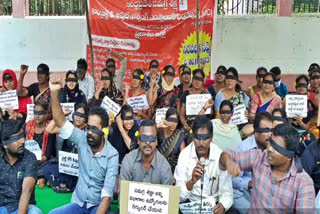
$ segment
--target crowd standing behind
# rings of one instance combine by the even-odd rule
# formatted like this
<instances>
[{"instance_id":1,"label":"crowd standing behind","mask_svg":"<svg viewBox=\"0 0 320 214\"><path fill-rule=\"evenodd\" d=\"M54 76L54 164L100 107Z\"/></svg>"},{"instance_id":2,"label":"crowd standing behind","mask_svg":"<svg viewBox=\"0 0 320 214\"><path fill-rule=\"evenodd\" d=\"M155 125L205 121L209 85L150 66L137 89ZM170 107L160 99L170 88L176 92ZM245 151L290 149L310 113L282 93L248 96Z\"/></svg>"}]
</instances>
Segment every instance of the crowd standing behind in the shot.
<instances>
[{"instance_id":1,"label":"crowd standing behind","mask_svg":"<svg viewBox=\"0 0 320 214\"><path fill-rule=\"evenodd\" d=\"M37 81L26 88L22 85L28 74L28 66L22 64L18 81L14 72L8 69L3 72L1 92L17 90L19 109L2 109L0 113L1 123L0 164L0 214L42 214L41 210L36 207L34 186L39 185L40 191L46 185L58 193L74 192L70 204L50 210L50 214L79 213L101 214L110 213L111 200L119 198L122 180L156 184L175 185L180 187L180 204L206 199L213 204L212 213L314 213L320 202L320 152L319 129L317 125L320 91L320 66L313 62L305 73L297 76L294 84L296 91L288 92L287 86L281 81L282 73L280 67L272 67L269 72L266 67L259 67L256 72L256 84L246 89L242 89L239 73L235 67L219 66L215 74L215 81L210 87L205 86L205 74L202 68L192 71L186 64L176 67L172 65L160 65L156 59L150 61L149 72L140 67L133 70L131 83L123 83L123 78L127 68L127 59L113 49L108 49L109 53L115 57L106 59L106 67L101 71L96 89L94 80L87 71L88 66L85 59L79 59L76 64L76 71L72 70L67 71L64 81L57 76L50 74L49 66L42 63L37 68ZM66 152L78 154L79 164L79 175L75 176L59 173L59 152ZM307 95L307 114L288 118L285 110L288 100L287 95ZM198 112L187 113L189 95L204 95L212 97L201 105ZM235 124L231 121L236 109L240 104L246 108L242 113L249 121L241 124ZM138 96L145 96L149 108L138 109L127 100ZM37 159L35 155L25 148L25 143L31 140L37 144L41 151L41 157ZM119 113L108 112L102 104L107 96L119 109ZM27 104L31 104L33 99L34 105L34 118L27 121ZM74 103L74 111L60 107L62 103ZM155 112L167 108L164 118L160 120ZM116 60L120 61L121 67L116 70ZM175 77L179 78L180 83L176 85Z\"/></svg>"}]
</instances>

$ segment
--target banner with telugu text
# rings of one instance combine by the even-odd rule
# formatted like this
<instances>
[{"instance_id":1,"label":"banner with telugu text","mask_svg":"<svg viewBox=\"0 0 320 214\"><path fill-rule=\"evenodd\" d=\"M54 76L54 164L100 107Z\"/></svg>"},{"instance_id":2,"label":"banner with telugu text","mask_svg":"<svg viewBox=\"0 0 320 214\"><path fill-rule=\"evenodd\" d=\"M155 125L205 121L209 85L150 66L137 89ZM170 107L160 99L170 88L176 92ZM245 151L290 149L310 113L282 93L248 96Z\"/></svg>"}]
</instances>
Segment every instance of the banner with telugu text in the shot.
<instances>
[{"instance_id":1,"label":"banner with telugu text","mask_svg":"<svg viewBox=\"0 0 320 214\"><path fill-rule=\"evenodd\" d=\"M160 62L159 70L161 71L166 64L172 64L176 69L182 64L186 64L193 69L197 68L196 23L196 0L117 0L90 0L90 9L89 16L90 22L94 56L94 65L96 73L100 73L105 66L106 58L111 57L115 58L107 53L106 47L112 48L120 53L127 58L127 71L123 82L130 82L133 69L140 67L148 70L149 63L152 59L156 59ZM211 54L213 34L215 7L215 0L200 0L200 25L199 29L200 53L200 63L206 62L205 73L208 74L211 70ZM91 72L90 55L90 49L88 44L87 49L88 70ZM116 65L118 70L120 67L120 63L117 59Z\"/></svg>"}]
</instances>

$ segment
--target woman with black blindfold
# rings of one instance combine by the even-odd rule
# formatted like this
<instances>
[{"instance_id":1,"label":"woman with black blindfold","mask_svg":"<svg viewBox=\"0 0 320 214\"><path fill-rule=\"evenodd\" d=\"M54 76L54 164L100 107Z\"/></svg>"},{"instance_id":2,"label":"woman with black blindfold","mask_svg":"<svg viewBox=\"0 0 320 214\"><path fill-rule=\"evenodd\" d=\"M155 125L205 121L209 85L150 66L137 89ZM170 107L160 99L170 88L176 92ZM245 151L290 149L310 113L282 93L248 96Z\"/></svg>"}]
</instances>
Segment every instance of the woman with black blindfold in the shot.
<instances>
[{"instance_id":1,"label":"woman with black blindfold","mask_svg":"<svg viewBox=\"0 0 320 214\"><path fill-rule=\"evenodd\" d=\"M125 89L124 105L125 104L127 104L127 99L131 97L141 96L146 94L147 93L144 89L143 87L144 83L144 78L145 78L143 70L139 68L138 68L133 71L133 75L131 84L126 84ZM137 109L137 113L133 114L135 122L136 121L140 121L143 119L149 119L151 118L151 114L150 107L149 109L143 110Z\"/></svg>"},{"instance_id":2,"label":"woman with black blindfold","mask_svg":"<svg viewBox=\"0 0 320 214\"><path fill-rule=\"evenodd\" d=\"M191 80L191 69L187 66L183 64L184 65L181 65L179 70L180 72L180 82L181 82L177 87L183 92L187 90L192 87Z\"/></svg>"},{"instance_id":3,"label":"woman with black blindfold","mask_svg":"<svg viewBox=\"0 0 320 214\"><path fill-rule=\"evenodd\" d=\"M220 118L212 120L213 128L213 141L221 150L228 149L235 149L239 144L242 140L238 130L237 126L229 123L231 118L233 114L233 106L230 100L225 100L221 103L219 111Z\"/></svg>"},{"instance_id":4,"label":"woman with black blindfold","mask_svg":"<svg viewBox=\"0 0 320 214\"><path fill-rule=\"evenodd\" d=\"M275 89L275 76L271 73L266 73L263 78L261 78L262 85L261 92L256 93L252 98L250 106L249 115L251 119L254 119L256 113L261 112L267 111L267 112L271 113L273 109L282 107L282 100L280 96L276 94Z\"/></svg>"},{"instance_id":5,"label":"woman with black blindfold","mask_svg":"<svg viewBox=\"0 0 320 214\"><path fill-rule=\"evenodd\" d=\"M185 142L186 136L185 132L181 129L178 128L179 123L178 114L176 109L172 107L168 109L166 113L164 122L158 125L157 124L158 130L158 144L157 148L162 155L166 158L170 165L173 173L176 165L177 165L178 158L181 151L186 147L186 143Z\"/></svg>"},{"instance_id":6,"label":"woman with black blindfold","mask_svg":"<svg viewBox=\"0 0 320 214\"><path fill-rule=\"evenodd\" d=\"M264 67L259 67L256 72L256 85L251 86L249 87L248 88L247 92L246 92L248 96L252 99L252 98L254 95L262 90L262 86L263 84L261 80L267 72L267 69Z\"/></svg>"},{"instance_id":7,"label":"woman with black blindfold","mask_svg":"<svg viewBox=\"0 0 320 214\"><path fill-rule=\"evenodd\" d=\"M234 107L235 106L242 104L244 104L246 108L248 108L250 99L249 98L242 90L240 85L238 84L243 82L239 80L239 77L238 72L235 67L231 67L227 70L226 74L225 83L226 87L219 92L218 93L215 98L215 102L214 105L216 113L216 118L218 118L221 116L217 113L223 100L230 100Z\"/></svg>"},{"instance_id":8,"label":"woman with black blindfold","mask_svg":"<svg viewBox=\"0 0 320 214\"><path fill-rule=\"evenodd\" d=\"M200 112L195 112L195 114L193 115L186 115L186 108L189 106L186 106L186 100L188 95L201 94L210 94L209 91L208 91L203 88L204 86L204 82L205 74L202 69L195 69L193 72L192 84L192 88L189 89L184 92L182 96L180 102L181 103L180 110L180 119L183 126L186 131L189 131L195 118L198 114L201 115L205 113L205 112L208 108L212 108L214 103L212 99L208 100L206 104L205 104Z\"/></svg>"},{"instance_id":9,"label":"woman with black blindfold","mask_svg":"<svg viewBox=\"0 0 320 214\"><path fill-rule=\"evenodd\" d=\"M320 89L320 69L316 69L314 70L309 74L310 80L310 88L311 92L309 94L309 99L314 103L312 104L316 104L315 99L315 95L319 93Z\"/></svg>"},{"instance_id":10,"label":"woman with black blindfold","mask_svg":"<svg viewBox=\"0 0 320 214\"><path fill-rule=\"evenodd\" d=\"M163 78L161 82L161 86L155 87L156 83L156 79L151 79L151 86L150 91L148 95L148 99L149 105L154 107L152 112L156 112L157 109L167 107L178 107L178 103L181 96L182 95L180 89L174 85L175 71L174 67L171 65L165 65L163 72L162 70Z\"/></svg>"},{"instance_id":11,"label":"woman with black blindfold","mask_svg":"<svg viewBox=\"0 0 320 214\"><path fill-rule=\"evenodd\" d=\"M66 73L65 84L64 89L60 91L59 98L60 103L75 103L75 105L82 103L87 104L86 98L84 93L79 89L78 79L77 75L75 71L70 70Z\"/></svg>"}]
</instances>

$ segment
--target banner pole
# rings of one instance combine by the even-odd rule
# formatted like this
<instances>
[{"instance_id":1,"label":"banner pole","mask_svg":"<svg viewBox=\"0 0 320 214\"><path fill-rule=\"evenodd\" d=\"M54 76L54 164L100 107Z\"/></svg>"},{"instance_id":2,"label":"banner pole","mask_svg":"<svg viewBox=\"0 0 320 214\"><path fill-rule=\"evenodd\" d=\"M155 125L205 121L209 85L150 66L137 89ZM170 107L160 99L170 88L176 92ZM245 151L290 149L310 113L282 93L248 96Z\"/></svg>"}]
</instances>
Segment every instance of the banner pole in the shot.
<instances>
[{"instance_id":1,"label":"banner pole","mask_svg":"<svg viewBox=\"0 0 320 214\"><path fill-rule=\"evenodd\" d=\"M84 0L86 1L86 8L85 6L86 11L86 15L87 29L88 37L89 41L90 55L91 66L92 76L94 80L95 83L96 81L95 76L94 63L94 59L92 43L91 32L91 28L89 20L89 17L88 0ZM93 85L96 87L96 84Z\"/></svg>"},{"instance_id":2,"label":"banner pole","mask_svg":"<svg viewBox=\"0 0 320 214\"><path fill-rule=\"evenodd\" d=\"M199 0L196 0L196 33L197 49L197 58L198 70L200 67L200 54L199 39Z\"/></svg>"}]
</instances>

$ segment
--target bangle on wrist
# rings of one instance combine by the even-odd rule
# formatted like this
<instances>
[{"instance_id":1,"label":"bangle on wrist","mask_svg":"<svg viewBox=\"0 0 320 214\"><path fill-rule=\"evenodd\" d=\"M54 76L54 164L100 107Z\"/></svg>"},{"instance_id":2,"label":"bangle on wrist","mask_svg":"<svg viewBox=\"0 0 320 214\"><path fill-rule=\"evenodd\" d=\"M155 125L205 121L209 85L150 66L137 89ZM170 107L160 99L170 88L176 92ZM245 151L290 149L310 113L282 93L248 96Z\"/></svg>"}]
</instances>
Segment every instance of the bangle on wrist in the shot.
<instances>
[{"instance_id":1,"label":"bangle on wrist","mask_svg":"<svg viewBox=\"0 0 320 214\"><path fill-rule=\"evenodd\" d=\"M201 108L205 111L207 110L205 107Z\"/></svg>"}]
</instances>

